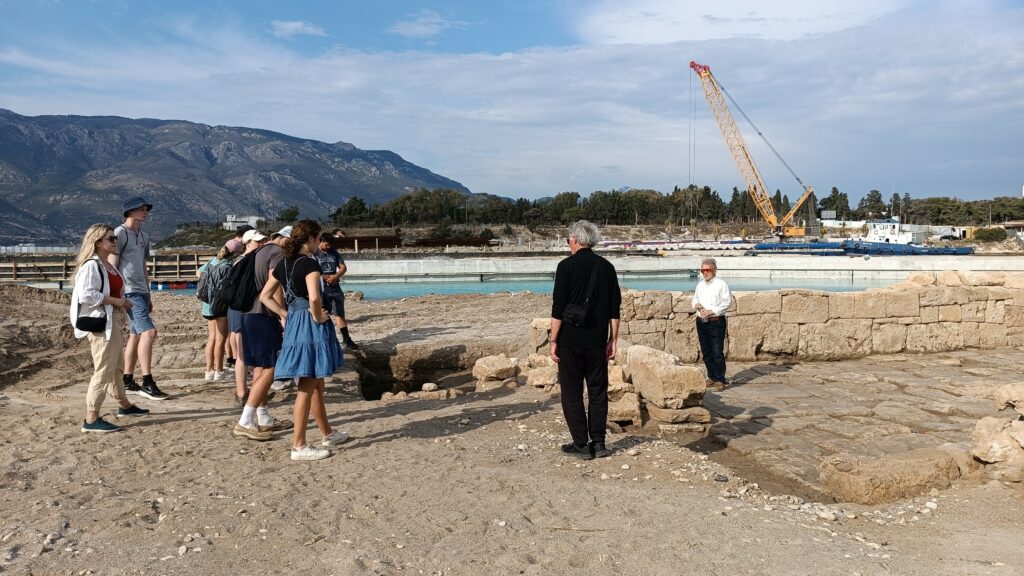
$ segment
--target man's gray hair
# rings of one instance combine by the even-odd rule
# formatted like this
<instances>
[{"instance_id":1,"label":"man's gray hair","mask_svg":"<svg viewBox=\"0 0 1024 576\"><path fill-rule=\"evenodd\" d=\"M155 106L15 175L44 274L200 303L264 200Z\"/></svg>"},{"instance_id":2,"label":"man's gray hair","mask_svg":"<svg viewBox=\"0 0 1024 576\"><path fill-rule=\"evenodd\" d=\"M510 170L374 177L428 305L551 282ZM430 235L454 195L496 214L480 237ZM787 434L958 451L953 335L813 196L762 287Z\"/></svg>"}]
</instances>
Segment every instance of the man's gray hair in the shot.
<instances>
[{"instance_id":1,"label":"man's gray hair","mask_svg":"<svg viewBox=\"0 0 1024 576\"><path fill-rule=\"evenodd\" d=\"M579 220L570 225L568 229L568 233L569 237L575 237L579 245L588 247L592 247L599 243L601 239L600 233L596 225L586 220Z\"/></svg>"},{"instance_id":2,"label":"man's gray hair","mask_svg":"<svg viewBox=\"0 0 1024 576\"><path fill-rule=\"evenodd\" d=\"M704 267L705 265L709 266L717 272L717 261L713 258L706 258L701 261L701 267Z\"/></svg>"}]
</instances>

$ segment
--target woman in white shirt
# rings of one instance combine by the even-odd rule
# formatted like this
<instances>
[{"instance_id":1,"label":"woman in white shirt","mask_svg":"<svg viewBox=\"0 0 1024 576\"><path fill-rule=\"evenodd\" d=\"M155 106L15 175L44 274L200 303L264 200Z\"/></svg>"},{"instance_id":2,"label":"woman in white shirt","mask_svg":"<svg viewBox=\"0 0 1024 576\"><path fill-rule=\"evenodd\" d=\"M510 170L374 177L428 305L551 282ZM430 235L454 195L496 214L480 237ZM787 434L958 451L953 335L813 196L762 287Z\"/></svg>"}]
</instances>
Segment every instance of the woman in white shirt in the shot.
<instances>
[{"instance_id":1,"label":"woman in white shirt","mask_svg":"<svg viewBox=\"0 0 1024 576\"><path fill-rule=\"evenodd\" d=\"M113 228L103 224L94 224L86 231L76 261L75 283L71 299L70 318L76 338L87 338L90 344L94 367L86 398L86 417L81 428L82 432L117 432L121 427L104 420L99 411L106 394L111 393L119 402L117 416L146 416L150 411L135 406L127 399L121 378L123 361L125 317L131 305L122 295L123 279L114 267L108 263L108 255L117 251Z\"/></svg>"}]
</instances>

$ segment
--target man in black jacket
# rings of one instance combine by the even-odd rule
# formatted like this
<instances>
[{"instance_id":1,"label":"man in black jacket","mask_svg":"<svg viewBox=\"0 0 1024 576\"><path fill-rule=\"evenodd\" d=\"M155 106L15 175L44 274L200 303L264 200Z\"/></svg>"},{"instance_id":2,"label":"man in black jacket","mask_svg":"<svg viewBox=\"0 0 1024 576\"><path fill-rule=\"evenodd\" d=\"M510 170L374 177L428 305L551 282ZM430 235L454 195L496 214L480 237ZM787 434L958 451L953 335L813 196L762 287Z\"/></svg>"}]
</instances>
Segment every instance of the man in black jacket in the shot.
<instances>
[{"instance_id":1,"label":"man in black jacket","mask_svg":"<svg viewBox=\"0 0 1024 576\"><path fill-rule=\"evenodd\" d=\"M572 255L558 263L554 284L549 356L558 364L563 412L573 441L561 447L563 452L587 459L611 455L604 442L608 408L608 385L607 360L615 357L619 326L621 295L615 270L612 264L591 249L601 240L597 226L582 219L569 226L568 242ZM584 407L582 394L585 381L589 400L589 415Z\"/></svg>"}]
</instances>

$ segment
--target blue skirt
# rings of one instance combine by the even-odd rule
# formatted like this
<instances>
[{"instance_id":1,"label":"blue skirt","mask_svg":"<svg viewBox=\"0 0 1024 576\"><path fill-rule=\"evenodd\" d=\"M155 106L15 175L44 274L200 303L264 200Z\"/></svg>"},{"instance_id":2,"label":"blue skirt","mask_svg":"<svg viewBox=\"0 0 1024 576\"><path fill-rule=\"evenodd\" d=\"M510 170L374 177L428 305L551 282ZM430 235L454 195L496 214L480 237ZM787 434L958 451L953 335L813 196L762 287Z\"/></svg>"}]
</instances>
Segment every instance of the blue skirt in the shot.
<instances>
[{"instance_id":1,"label":"blue skirt","mask_svg":"<svg viewBox=\"0 0 1024 576\"><path fill-rule=\"evenodd\" d=\"M322 324L315 323L309 309L309 301L304 298L297 298L289 306L284 331L282 348L275 367L275 378L281 379L309 377L316 378L324 378L331 375L343 366L343 353L333 323L329 320Z\"/></svg>"}]
</instances>

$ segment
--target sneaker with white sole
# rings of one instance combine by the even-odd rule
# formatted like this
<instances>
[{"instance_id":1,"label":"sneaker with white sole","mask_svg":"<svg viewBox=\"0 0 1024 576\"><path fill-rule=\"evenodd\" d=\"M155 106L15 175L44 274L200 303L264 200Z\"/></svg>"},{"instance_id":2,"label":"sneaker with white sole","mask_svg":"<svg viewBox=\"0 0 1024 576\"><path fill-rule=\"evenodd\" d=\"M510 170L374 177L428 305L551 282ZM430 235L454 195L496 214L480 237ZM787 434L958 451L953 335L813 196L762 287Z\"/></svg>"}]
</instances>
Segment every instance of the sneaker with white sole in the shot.
<instances>
[{"instance_id":1,"label":"sneaker with white sole","mask_svg":"<svg viewBox=\"0 0 1024 576\"><path fill-rule=\"evenodd\" d=\"M315 447L310 444L307 444L301 448L292 448L290 455L291 460L298 461L313 461L330 457L331 452L325 449Z\"/></svg>"},{"instance_id":2,"label":"sneaker with white sole","mask_svg":"<svg viewBox=\"0 0 1024 576\"><path fill-rule=\"evenodd\" d=\"M212 381L222 381L229 378L229 373L225 370L219 370L221 371L214 370L212 373Z\"/></svg>"},{"instance_id":3,"label":"sneaker with white sole","mask_svg":"<svg viewBox=\"0 0 1024 576\"><path fill-rule=\"evenodd\" d=\"M214 381L216 372L214 371L204 371L204 382L210 382Z\"/></svg>"},{"instance_id":4,"label":"sneaker with white sole","mask_svg":"<svg viewBox=\"0 0 1024 576\"><path fill-rule=\"evenodd\" d=\"M337 430L333 430L329 435L323 437L321 443L323 447L336 446L344 443L349 440L349 435L343 431Z\"/></svg>"},{"instance_id":5,"label":"sneaker with white sole","mask_svg":"<svg viewBox=\"0 0 1024 576\"><path fill-rule=\"evenodd\" d=\"M95 421L91 422L82 421L81 432L86 433L109 433L121 430L120 426L105 421L103 417L98 417Z\"/></svg>"}]
</instances>

